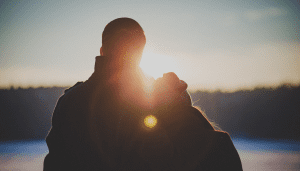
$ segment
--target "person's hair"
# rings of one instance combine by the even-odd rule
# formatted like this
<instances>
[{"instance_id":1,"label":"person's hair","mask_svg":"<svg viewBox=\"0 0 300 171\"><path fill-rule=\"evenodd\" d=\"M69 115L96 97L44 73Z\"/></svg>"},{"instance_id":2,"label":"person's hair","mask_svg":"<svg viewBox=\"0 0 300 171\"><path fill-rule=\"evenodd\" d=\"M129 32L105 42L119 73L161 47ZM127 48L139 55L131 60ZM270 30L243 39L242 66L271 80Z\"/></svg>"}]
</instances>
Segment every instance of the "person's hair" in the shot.
<instances>
[{"instance_id":1,"label":"person's hair","mask_svg":"<svg viewBox=\"0 0 300 171\"><path fill-rule=\"evenodd\" d=\"M130 18L117 18L106 25L102 34L102 51L107 55L118 56L122 56L123 58L127 55L128 60L132 60L131 57L140 58L144 47L146 42L146 40L143 29L142 28L136 21Z\"/></svg>"}]
</instances>

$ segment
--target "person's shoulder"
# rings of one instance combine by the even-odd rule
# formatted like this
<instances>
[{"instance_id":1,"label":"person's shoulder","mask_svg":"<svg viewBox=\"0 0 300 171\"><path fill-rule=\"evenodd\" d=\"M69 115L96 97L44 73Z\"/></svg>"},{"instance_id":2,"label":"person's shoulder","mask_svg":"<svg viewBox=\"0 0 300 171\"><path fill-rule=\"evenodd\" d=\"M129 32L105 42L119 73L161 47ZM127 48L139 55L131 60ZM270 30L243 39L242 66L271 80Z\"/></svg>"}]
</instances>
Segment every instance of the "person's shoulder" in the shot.
<instances>
[{"instance_id":1,"label":"person's shoulder","mask_svg":"<svg viewBox=\"0 0 300 171\"><path fill-rule=\"evenodd\" d=\"M70 95L67 95L76 87L82 84L84 82L79 81L81 82L78 82L74 85L73 86L66 89L63 94L59 97L56 107L57 107L63 102L61 101L65 101L66 97Z\"/></svg>"},{"instance_id":2,"label":"person's shoulder","mask_svg":"<svg viewBox=\"0 0 300 171\"><path fill-rule=\"evenodd\" d=\"M214 131L215 136L220 140L229 141L231 141L230 135L228 133L224 131L220 131L216 130L217 131Z\"/></svg>"},{"instance_id":3,"label":"person's shoulder","mask_svg":"<svg viewBox=\"0 0 300 171\"><path fill-rule=\"evenodd\" d=\"M65 104L67 100L68 102L70 98L71 99L75 100L74 97L75 94L78 94L78 91L75 89L77 89L85 83L83 82L77 82L76 84L68 88L64 91L64 93L59 99L56 107L61 106L61 104Z\"/></svg>"},{"instance_id":4,"label":"person's shoulder","mask_svg":"<svg viewBox=\"0 0 300 171\"><path fill-rule=\"evenodd\" d=\"M217 130L213 132L216 132L214 133L221 137L230 137L228 133L224 131L221 131Z\"/></svg>"},{"instance_id":5,"label":"person's shoulder","mask_svg":"<svg viewBox=\"0 0 300 171\"><path fill-rule=\"evenodd\" d=\"M76 84L69 88L64 91L65 94L69 92L74 88L82 84L84 82L80 81L82 82L77 82Z\"/></svg>"}]
</instances>

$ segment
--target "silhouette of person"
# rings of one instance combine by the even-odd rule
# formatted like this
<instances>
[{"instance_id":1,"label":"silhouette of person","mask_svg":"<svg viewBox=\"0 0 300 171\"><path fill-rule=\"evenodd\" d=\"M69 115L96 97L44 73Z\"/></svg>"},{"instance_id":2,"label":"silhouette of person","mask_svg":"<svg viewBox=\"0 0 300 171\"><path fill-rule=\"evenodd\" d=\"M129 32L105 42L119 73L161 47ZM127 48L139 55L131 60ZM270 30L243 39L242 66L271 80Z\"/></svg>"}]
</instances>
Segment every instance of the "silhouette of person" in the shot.
<instances>
[{"instance_id":1,"label":"silhouette of person","mask_svg":"<svg viewBox=\"0 0 300 171\"><path fill-rule=\"evenodd\" d=\"M242 165L238 154L229 136L226 132L214 130L214 128L199 108L192 106L190 97L186 91L187 85L183 82L173 73L166 73L162 78L158 78L154 83L154 90L153 95L156 103L155 112L158 119L162 121L159 129L156 133L152 133L154 136L150 139L156 139L154 143L153 140L148 141L148 151L141 154L153 153L148 156L148 161L151 160L154 170L210 170L242 170ZM160 132L165 132L165 138L160 138L160 141L168 141L170 149L166 154L159 153L165 149L156 149L152 146L159 144L157 139L159 139L157 135L162 133Z\"/></svg>"},{"instance_id":2,"label":"silhouette of person","mask_svg":"<svg viewBox=\"0 0 300 171\"><path fill-rule=\"evenodd\" d=\"M60 97L55 108L52 119L52 127L46 139L49 150L49 154L44 158L44 171L59 170L226 170L242 170L241 163L237 152L228 134L215 130L201 112L192 106L190 97L186 90L187 84L179 79L174 73L168 73L156 80L144 74L139 66L146 40L143 30L135 20L128 18L119 18L110 22L105 28L102 35L102 46L100 50L101 56L96 56L95 70L89 79L84 82L78 82L72 87L66 90L64 95ZM156 125L148 128L145 123L148 116L154 116Z\"/></svg>"}]
</instances>

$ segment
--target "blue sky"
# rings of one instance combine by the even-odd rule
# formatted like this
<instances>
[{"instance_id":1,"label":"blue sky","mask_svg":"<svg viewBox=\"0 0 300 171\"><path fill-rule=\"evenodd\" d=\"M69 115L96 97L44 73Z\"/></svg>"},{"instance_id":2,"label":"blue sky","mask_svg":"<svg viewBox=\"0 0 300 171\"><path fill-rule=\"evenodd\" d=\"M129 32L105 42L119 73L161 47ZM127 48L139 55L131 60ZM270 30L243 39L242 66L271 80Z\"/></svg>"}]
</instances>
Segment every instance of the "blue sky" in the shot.
<instances>
[{"instance_id":1,"label":"blue sky","mask_svg":"<svg viewBox=\"0 0 300 171\"><path fill-rule=\"evenodd\" d=\"M228 1L128 1L67 1L36 1L1 1L0 18L0 87L20 86L25 87L33 86L72 85L79 81L85 81L92 73L94 68L95 56L99 55L99 50L101 46L101 34L106 24L116 18L123 17L129 17L138 21L145 31L147 41L141 66L150 74L157 78L164 72L172 71L188 83L190 89L217 89L232 90L257 86L275 86L283 82L300 83L300 63L299 26L300 6L297 1L278 1L272 0L240 1L236 0Z\"/></svg>"}]
</instances>

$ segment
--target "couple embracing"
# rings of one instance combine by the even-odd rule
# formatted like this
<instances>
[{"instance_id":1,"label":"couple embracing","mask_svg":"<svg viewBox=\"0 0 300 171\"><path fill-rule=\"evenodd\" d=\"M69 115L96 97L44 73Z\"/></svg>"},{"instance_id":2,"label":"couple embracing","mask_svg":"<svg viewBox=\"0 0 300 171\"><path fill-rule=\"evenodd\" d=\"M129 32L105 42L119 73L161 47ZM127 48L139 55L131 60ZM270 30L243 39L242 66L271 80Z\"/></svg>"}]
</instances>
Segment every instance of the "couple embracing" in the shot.
<instances>
[{"instance_id":1,"label":"couple embracing","mask_svg":"<svg viewBox=\"0 0 300 171\"><path fill-rule=\"evenodd\" d=\"M65 91L58 101L52 117L52 127L46 139L49 150L49 154L44 159L44 171L77 170L174 170L242 170L240 158L227 132L216 131L200 110L192 106L190 97L186 90L188 85L178 78L175 73L167 73L155 80L143 73L139 66L146 40L144 32L140 25L135 20L128 18L118 18L106 25L102 35L102 46L100 50L100 56L96 57L94 73L84 82L79 82Z\"/></svg>"}]
</instances>

